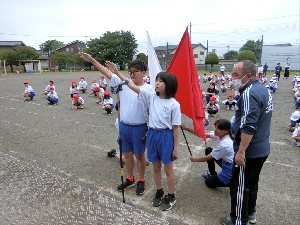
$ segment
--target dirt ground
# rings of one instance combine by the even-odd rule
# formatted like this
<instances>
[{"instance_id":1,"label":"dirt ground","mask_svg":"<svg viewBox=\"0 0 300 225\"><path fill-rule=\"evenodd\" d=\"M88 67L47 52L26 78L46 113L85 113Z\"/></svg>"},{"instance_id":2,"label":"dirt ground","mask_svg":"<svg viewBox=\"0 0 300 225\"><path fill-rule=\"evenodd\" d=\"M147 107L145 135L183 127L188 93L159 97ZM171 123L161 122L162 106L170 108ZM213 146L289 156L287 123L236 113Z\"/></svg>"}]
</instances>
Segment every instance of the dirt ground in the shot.
<instances>
[{"instance_id":1,"label":"dirt ground","mask_svg":"<svg viewBox=\"0 0 300 225\"><path fill-rule=\"evenodd\" d=\"M122 196L116 189L120 182L120 169L119 162L114 158L108 158L106 152L113 148L117 148L116 139L117 132L114 125L118 113L113 109L113 116L108 116L95 101L94 97L84 94L85 106L83 110L71 110L71 104L69 88L73 79L79 80L79 76L84 75L90 86L92 78L100 79L100 74L95 72L75 73L29 74L0 75L0 151L15 158L81 185L93 191L100 187L104 187L100 194L122 201ZM291 137L292 133L288 131L289 118L295 110L290 76L287 80L280 79L278 90L273 95L274 107L270 139L271 145L271 153L261 172L257 204L257 225L286 224L299 224L299 192L300 188L299 173L299 161L300 149ZM165 220L172 224L198 224L209 225L219 224L219 217L229 215L230 207L230 201L229 188L208 189L200 177L207 169L206 163L191 163L189 159L189 152L183 136L180 132L179 143L179 159L174 164L176 179L176 194L177 202L170 212L161 212L159 208L152 207L151 202L152 198L155 193L155 187L152 177L152 169L150 164L146 169L146 193L142 196L136 196L134 187L125 192L125 200L134 204L137 209L149 213ZM51 78L54 80L59 99L57 106L48 106L46 100L41 94ZM204 155L204 144L202 140L185 131L186 137L193 155ZM37 95L31 103L24 102L22 95L24 89L23 80L29 80ZM234 115L234 111L228 111L222 107L216 118L211 116L207 132L213 131L213 124L216 119L223 118L229 119ZM229 91L225 94L220 94L221 102L227 98ZM186 125L190 125L191 121L183 116L182 120ZM207 89L208 84L201 84L203 91ZM166 190L166 181L164 175L163 185ZM208 140L209 147L216 145ZM114 101L117 102L117 96L113 95ZM19 210L26 210L21 206Z\"/></svg>"}]
</instances>

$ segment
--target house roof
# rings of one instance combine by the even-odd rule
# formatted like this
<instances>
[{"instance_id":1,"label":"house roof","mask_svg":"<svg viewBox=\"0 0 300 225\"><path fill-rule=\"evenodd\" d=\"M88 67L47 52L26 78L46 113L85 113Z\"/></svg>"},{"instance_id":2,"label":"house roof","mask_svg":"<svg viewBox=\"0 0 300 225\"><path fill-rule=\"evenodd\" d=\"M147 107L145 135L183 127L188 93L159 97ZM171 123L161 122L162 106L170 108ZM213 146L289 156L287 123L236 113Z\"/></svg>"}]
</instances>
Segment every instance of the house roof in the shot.
<instances>
[{"instance_id":1,"label":"house roof","mask_svg":"<svg viewBox=\"0 0 300 225\"><path fill-rule=\"evenodd\" d=\"M167 45L169 46L165 45L167 46L158 46L154 48L154 50L159 51L164 51L168 49L170 51L171 51L177 48L179 46L177 45ZM200 46L204 48L206 51L206 47L205 47L200 43L198 44L192 44L192 48L194 49L195 47Z\"/></svg>"},{"instance_id":2,"label":"house roof","mask_svg":"<svg viewBox=\"0 0 300 225\"><path fill-rule=\"evenodd\" d=\"M21 41L0 41L0 46L3 47L12 47L16 45L21 45L25 46L25 44Z\"/></svg>"},{"instance_id":3,"label":"house roof","mask_svg":"<svg viewBox=\"0 0 300 225\"><path fill-rule=\"evenodd\" d=\"M68 46L75 43L80 43L86 45L86 43L78 40L76 40L72 42L64 45L61 47L55 50L59 50Z\"/></svg>"}]
</instances>

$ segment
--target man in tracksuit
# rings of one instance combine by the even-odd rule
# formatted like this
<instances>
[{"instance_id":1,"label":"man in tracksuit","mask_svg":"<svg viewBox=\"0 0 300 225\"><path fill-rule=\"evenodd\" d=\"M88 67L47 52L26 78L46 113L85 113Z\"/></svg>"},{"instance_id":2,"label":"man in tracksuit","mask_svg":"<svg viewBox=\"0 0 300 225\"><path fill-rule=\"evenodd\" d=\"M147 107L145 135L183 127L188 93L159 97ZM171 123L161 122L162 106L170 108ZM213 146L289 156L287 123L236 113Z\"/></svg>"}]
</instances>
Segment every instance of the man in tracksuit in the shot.
<instances>
[{"instance_id":1,"label":"man in tracksuit","mask_svg":"<svg viewBox=\"0 0 300 225\"><path fill-rule=\"evenodd\" d=\"M259 175L264 164L270 152L270 144L269 140L271 121L273 106L272 97L267 88L257 80L255 76L256 72L256 65L248 59L237 64L233 69L233 80L235 88L240 91L240 97L237 103L237 107L235 115L234 132L235 139L233 145L235 154L232 177L230 184L231 206L231 210L230 217L221 217L221 223L225 225L235 224L236 225L246 225L250 223L256 223L256 203L258 188Z\"/></svg>"}]
</instances>

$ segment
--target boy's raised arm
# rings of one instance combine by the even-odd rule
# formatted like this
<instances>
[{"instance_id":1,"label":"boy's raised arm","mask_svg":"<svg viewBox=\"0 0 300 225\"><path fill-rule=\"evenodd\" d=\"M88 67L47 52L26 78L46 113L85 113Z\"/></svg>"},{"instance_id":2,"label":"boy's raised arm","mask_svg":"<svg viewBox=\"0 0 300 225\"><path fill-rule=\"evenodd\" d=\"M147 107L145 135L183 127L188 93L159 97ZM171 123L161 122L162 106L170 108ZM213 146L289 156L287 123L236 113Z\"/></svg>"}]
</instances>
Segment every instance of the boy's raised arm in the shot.
<instances>
[{"instance_id":1,"label":"boy's raised arm","mask_svg":"<svg viewBox=\"0 0 300 225\"><path fill-rule=\"evenodd\" d=\"M86 53L82 52L79 52L80 57L84 60L91 63L104 75L109 79L111 79L112 75L112 72L102 65L97 61L90 55Z\"/></svg>"}]
</instances>

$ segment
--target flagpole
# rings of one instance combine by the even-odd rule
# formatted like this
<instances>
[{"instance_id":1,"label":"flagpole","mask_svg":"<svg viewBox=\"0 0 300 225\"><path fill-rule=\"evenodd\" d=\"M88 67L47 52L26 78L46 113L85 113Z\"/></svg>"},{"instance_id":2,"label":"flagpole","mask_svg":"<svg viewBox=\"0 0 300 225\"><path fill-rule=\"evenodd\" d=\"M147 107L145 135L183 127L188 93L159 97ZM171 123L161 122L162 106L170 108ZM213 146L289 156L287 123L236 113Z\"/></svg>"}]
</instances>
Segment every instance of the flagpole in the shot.
<instances>
[{"instance_id":1,"label":"flagpole","mask_svg":"<svg viewBox=\"0 0 300 225\"><path fill-rule=\"evenodd\" d=\"M182 127L180 126L184 137L189 151L189 152L192 157L192 154L189 146L184 132Z\"/></svg>"}]
</instances>

